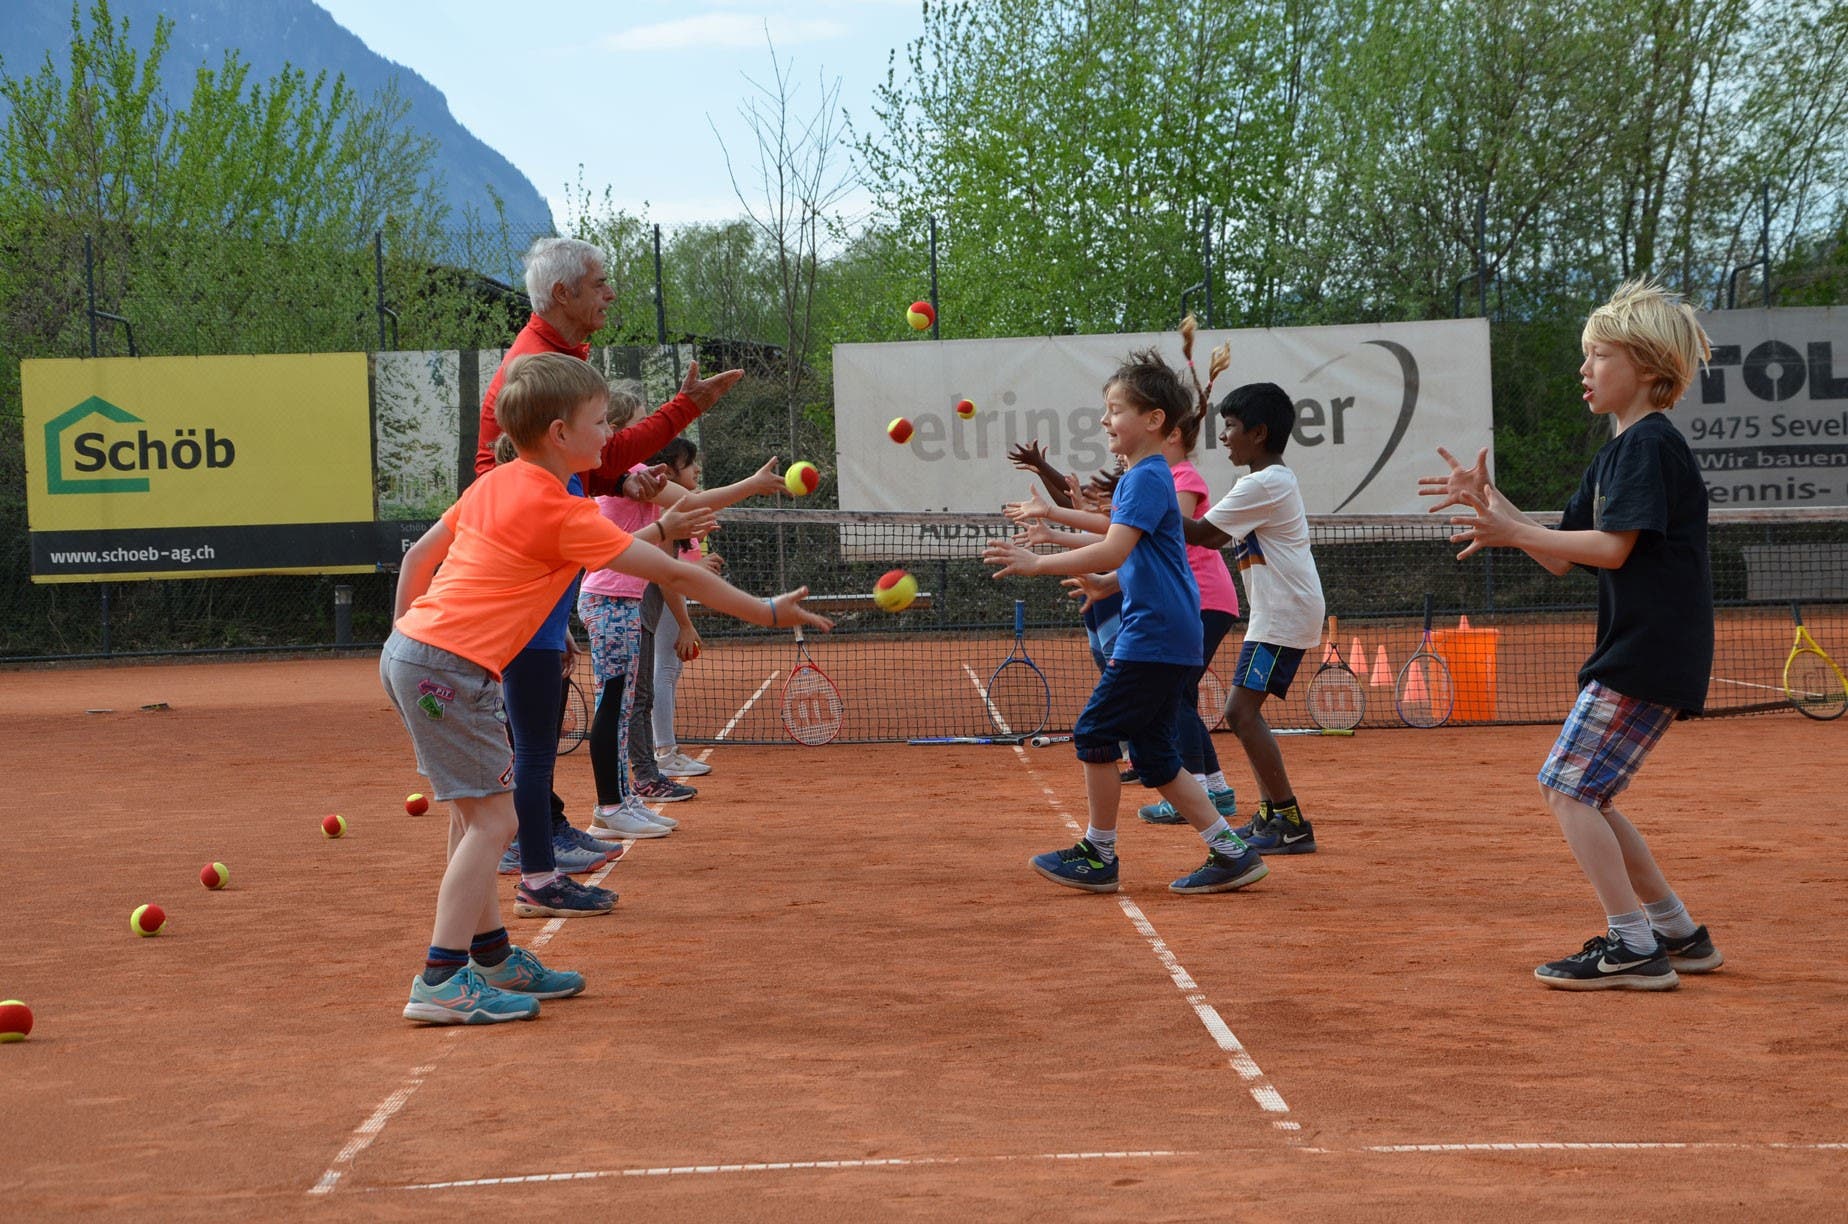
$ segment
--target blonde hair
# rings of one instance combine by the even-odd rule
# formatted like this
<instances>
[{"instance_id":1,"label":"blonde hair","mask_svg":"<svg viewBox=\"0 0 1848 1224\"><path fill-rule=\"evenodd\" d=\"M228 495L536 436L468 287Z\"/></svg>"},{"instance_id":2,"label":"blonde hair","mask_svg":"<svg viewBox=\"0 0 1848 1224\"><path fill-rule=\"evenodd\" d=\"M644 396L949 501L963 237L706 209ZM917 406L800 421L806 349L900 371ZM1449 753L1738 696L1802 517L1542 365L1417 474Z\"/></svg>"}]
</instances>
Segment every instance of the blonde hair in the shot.
<instances>
[{"instance_id":1,"label":"blonde hair","mask_svg":"<svg viewBox=\"0 0 1848 1224\"><path fill-rule=\"evenodd\" d=\"M624 379L610 384L607 411L607 421L614 428L619 430L632 423L643 414L647 405L644 386L639 381Z\"/></svg>"},{"instance_id":2,"label":"blonde hair","mask_svg":"<svg viewBox=\"0 0 1848 1224\"><path fill-rule=\"evenodd\" d=\"M1694 309L1678 294L1671 293L1651 278L1646 277L1624 282L1608 302L1592 312L1582 332L1582 347L1598 343L1617 345L1627 350L1642 375L1654 377L1650 389L1651 404L1658 409L1670 409L1693 381L1696 365L1705 366L1711 355L1709 339L1697 320Z\"/></svg>"},{"instance_id":3,"label":"blonde hair","mask_svg":"<svg viewBox=\"0 0 1848 1224\"><path fill-rule=\"evenodd\" d=\"M497 465L504 464L511 462L517 457L517 450L510 435L503 433L496 438L493 451L493 457Z\"/></svg>"},{"instance_id":4,"label":"blonde hair","mask_svg":"<svg viewBox=\"0 0 1848 1224\"><path fill-rule=\"evenodd\" d=\"M499 426L521 452L538 446L552 421L565 420L571 411L587 401L608 399L609 389L602 376L585 361L562 353L539 353L520 356L506 366L505 379L493 407Z\"/></svg>"}]
</instances>

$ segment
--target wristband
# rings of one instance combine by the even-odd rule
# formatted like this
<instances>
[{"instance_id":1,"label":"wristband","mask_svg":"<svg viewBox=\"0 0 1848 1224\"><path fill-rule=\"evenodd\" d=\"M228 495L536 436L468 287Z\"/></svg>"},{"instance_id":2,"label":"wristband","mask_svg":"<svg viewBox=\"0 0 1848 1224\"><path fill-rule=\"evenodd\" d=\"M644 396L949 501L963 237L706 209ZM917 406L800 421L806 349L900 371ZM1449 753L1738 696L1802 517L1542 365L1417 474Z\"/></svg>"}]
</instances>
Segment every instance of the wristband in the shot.
<instances>
[{"instance_id":1,"label":"wristband","mask_svg":"<svg viewBox=\"0 0 1848 1224\"><path fill-rule=\"evenodd\" d=\"M770 613L770 624L773 628L778 625L778 620L777 613L773 599L767 598L765 601Z\"/></svg>"}]
</instances>

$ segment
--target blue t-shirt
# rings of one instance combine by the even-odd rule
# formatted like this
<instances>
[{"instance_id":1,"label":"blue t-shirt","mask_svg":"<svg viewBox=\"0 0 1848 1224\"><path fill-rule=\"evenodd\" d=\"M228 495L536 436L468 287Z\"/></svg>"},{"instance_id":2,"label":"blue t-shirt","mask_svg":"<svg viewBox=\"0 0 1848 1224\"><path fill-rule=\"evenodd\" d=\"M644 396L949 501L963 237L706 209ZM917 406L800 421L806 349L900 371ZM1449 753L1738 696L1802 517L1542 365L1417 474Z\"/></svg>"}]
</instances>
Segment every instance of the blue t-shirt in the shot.
<instances>
[{"instance_id":1,"label":"blue t-shirt","mask_svg":"<svg viewBox=\"0 0 1848 1224\"><path fill-rule=\"evenodd\" d=\"M1199 591L1186 555L1179 507L1171 470L1159 453L1136 463L1120 480L1114 492L1112 522L1140 529L1142 536L1117 572L1123 596L1121 627L1111 656L1117 660L1201 665L1203 654Z\"/></svg>"},{"instance_id":2,"label":"blue t-shirt","mask_svg":"<svg viewBox=\"0 0 1848 1224\"><path fill-rule=\"evenodd\" d=\"M565 650L570 615L577 602L579 587L582 577L580 573L536 632L524 650L547 650L561 652ZM573 474L568 481L567 488L573 496L583 496L583 486L579 474Z\"/></svg>"}]
</instances>

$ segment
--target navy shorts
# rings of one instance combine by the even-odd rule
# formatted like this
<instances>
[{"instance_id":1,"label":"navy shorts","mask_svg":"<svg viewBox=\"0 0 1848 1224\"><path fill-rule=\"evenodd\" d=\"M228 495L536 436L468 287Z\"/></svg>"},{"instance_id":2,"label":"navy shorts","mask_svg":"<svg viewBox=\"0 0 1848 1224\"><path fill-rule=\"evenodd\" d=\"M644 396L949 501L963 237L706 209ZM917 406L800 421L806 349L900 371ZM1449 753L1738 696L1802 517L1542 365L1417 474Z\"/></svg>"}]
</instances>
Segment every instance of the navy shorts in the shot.
<instances>
[{"instance_id":1,"label":"navy shorts","mask_svg":"<svg viewBox=\"0 0 1848 1224\"><path fill-rule=\"evenodd\" d=\"M1242 646L1231 680L1235 687L1271 694L1280 698L1286 697L1305 652L1299 648L1284 647L1246 640Z\"/></svg>"},{"instance_id":2,"label":"navy shorts","mask_svg":"<svg viewBox=\"0 0 1848 1224\"><path fill-rule=\"evenodd\" d=\"M1119 757L1118 743L1127 741L1142 786L1153 789L1174 780L1182 766L1175 736L1180 695L1188 683L1197 681L1203 670L1202 666L1111 659L1074 727L1073 742L1078 759L1091 763L1114 763Z\"/></svg>"}]
</instances>

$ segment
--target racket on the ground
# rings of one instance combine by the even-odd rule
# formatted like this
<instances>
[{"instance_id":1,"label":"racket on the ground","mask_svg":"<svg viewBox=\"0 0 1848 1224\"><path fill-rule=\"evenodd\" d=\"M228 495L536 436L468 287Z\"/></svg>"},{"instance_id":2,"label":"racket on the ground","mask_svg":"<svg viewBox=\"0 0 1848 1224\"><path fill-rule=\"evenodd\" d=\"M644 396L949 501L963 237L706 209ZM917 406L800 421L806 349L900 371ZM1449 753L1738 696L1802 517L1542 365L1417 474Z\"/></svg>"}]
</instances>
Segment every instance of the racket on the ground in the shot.
<instances>
[{"instance_id":1,"label":"racket on the ground","mask_svg":"<svg viewBox=\"0 0 1848 1224\"><path fill-rule=\"evenodd\" d=\"M1209 731L1219 729L1225 722L1229 692L1223 681L1209 664L1203 672L1199 682L1197 697L1197 710L1203 723Z\"/></svg>"},{"instance_id":2,"label":"racket on the ground","mask_svg":"<svg viewBox=\"0 0 1848 1224\"><path fill-rule=\"evenodd\" d=\"M816 664L806 648L802 628L798 625L794 631L798 659L784 685L781 706L782 722L791 738L804 745L817 746L830 743L842 728L844 705L835 684Z\"/></svg>"},{"instance_id":3,"label":"racket on the ground","mask_svg":"<svg viewBox=\"0 0 1848 1224\"><path fill-rule=\"evenodd\" d=\"M1359 725L1365 714L1365 690L1358 678L1341 658L1337 641L1338 622L1336 617L1330 616L1327 621L1329 644L1322 663L1307 690L1306 703L1312 718L1320 728L1326 731L1348 731Z\"/></svg>"},{"instance_id":4,"label":"racket on the ground","mask_svg":"<svg viewBox=\"0 0 1848 1224\"><path fill-rule=\"evenodd\" d=\"M1344 728L1285 728L1272 730L1271 735L1279 737L1288 736L1354 737L1355 733L1354 729Z\"/></svg>"},{"instance_id":5,"label":"racket on the ground","mask_svg":"<svg viewBox=\"0 0 1848 1224\"><path fill-rule=\"evenodd\" d=\"M1072 742L1073 736L1069 734L1056 734L1052 735L1040 735L1032 737L1031 744L1035 747L1045 747L1055 744Z\"/></svg>"},{"instance_id":6,"label":"racket on the ground","mask_svg":"<svg viewBox=\"0 0 1848 1224\"><path fill-rule=\"evenodd\" d=\"M1401 669L1396 679L1394 691L1395 703L1402 720L1409 726L1427 728L1439 727L1450 718L1454 704L1454 691L1449 668L1442 658L1432 651L1432 626L1434 599L1427 593L1425 600L1423 633L1417 650Z\"/></svg>"},{"instance_id":7,"label":"racket on the ground","mask_svg":"<svg viewBox=\"0 0 1848 1224\"><path fill-rule=\"evenodd\" d=\"M1014 610L1014 641L1008 656L993 672L983 692L984 701L991 719L1001 735L1019 738L1030 737L1044 728L1050 717L1050 687L1043 674L1027 653L1024 642L1025 620L1025 601L1016 599Z\"/></svg>"},{"instance_id":8,"label":"racket on the ground","mask_svg":"<svg viewBox=\"0 0 1848 1224\"><path fill-rule=\"evenodd\" d=\"M907 744L911 746L950 745L994 745L1017 746L1023 742L1022 736L994 736L990 737L972 736L949 736L947 737L922 737L907 739Z\"/></svg>"},{"instance_id":9,"label":"racket on the ground","mask_svg":"<svg viewBox=\"0 0 1848 1224\"><path fill-rule=\"evenodd\" d=\"M1800 713L1817 720L1832 720L1848 712L1848 679L1840 668L1817 644L1804 625L1799 603L1792 603L1792 611L1796 626L1795 639L1783 671L1784 686L1789 701Z\"/></svg>"}]
</instances>

